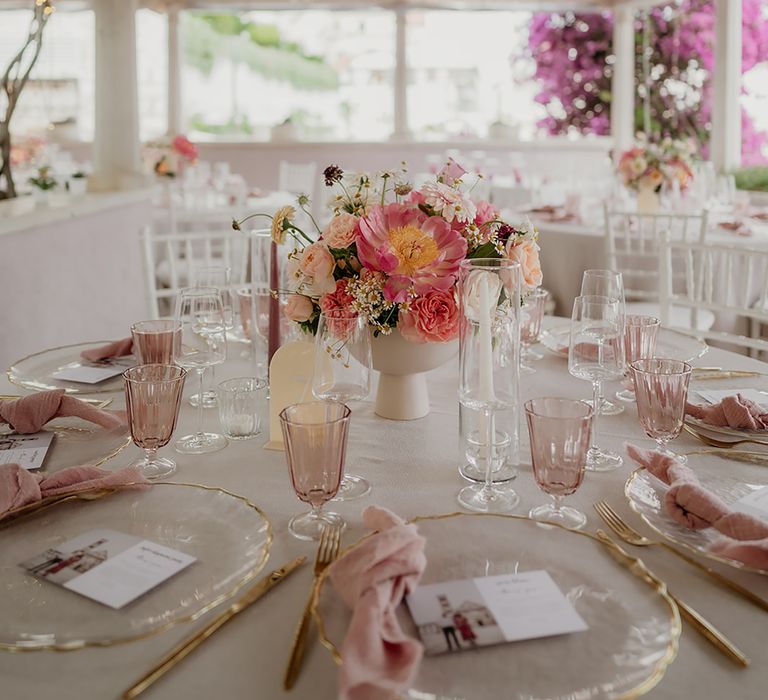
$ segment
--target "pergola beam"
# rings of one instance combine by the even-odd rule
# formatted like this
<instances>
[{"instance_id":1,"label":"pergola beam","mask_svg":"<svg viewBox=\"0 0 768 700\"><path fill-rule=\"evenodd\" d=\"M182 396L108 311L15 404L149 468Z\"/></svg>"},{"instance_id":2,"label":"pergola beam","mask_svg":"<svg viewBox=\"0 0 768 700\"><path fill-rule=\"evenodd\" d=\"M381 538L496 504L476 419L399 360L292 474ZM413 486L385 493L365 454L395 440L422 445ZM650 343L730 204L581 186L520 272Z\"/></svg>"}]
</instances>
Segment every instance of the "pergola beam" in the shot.
<instances>
[{"instance_id":1,"label":"pergola beam","mask_svg":"<svg viewBox=\"0 0 768 700\"><path fill-rule=\"evenodd\" d=\"M718 172L727 173L740 166L741 160L741 104L742 56L742 2L735 0L715 0L716 19L714 75L713 80L714 86L711 141L711 158Z\"/></svg>"}]
</instances>

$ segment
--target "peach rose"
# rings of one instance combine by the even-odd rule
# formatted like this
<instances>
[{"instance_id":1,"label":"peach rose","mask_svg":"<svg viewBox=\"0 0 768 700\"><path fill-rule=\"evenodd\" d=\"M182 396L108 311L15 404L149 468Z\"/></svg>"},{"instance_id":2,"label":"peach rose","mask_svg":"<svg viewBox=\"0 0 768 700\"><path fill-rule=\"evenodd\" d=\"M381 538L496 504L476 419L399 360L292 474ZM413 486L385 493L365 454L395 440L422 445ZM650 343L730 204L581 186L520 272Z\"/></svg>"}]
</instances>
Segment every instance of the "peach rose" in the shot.
<instances>
[{"instance_id":1,"label":"peach rose","mask_svg":"<svg viewBox=\"0 0 768 700\"><path fill-rule=\"evenodd\" d=\"M323 241L328 247L336 249L346 248L354 242L357 234L358 218L346 212L342 212L331 220L323 231L322 237Z\"/></svg>"},{"instance_id":2,"label":"peach rose","mask_svg":"<svg viewBox=\"0 0 768 700\"><path fill-rule=\"evenodd\" d=\"M306 296L298 294L293 294L288 297L285 308L285 315L291 320L297 322L304 322L310 319L314 311L314 306L311 300Z\"/></svg>"},{"instance_id":3,"label":"peach rose","mask_svg":"<svg viewBox=\"0 0 768 700\"><path fill-rule=\"evenodd\" d=\"M525 292L541 285L543 277L540 264L538 244L532 240L516 240L511 237L507 244L506 257L519 263L521 267L521 291Z\"/></svg>"},{"instance_id":4,"label":"peach rose","mask_svg":"<svg viewBox=\"0 0 768 700\"><path fill-rule=\"evenodd\" d=\"M408 311L400 311L397 328L405 339L415 343L440 342L446 342L456 338L459 330L459 310L452 290L444 291L434 290L412 302Z\"/></svg>"},{"instance_id":5,"label":"peach rose","mask_svg":"<svg viewBox=\"0 0 768 700\"><path fill-rule=\"evenodd\" d=\"M335 287L335 282L333 278L333 272L335 265L335 261L332 255L324 244L320 242L316 242L304 249L299 264L299 268L300 272L313 279L313 287L316 293L321 294L327 293L333 291Z\"/></svg>"}]
</instances>

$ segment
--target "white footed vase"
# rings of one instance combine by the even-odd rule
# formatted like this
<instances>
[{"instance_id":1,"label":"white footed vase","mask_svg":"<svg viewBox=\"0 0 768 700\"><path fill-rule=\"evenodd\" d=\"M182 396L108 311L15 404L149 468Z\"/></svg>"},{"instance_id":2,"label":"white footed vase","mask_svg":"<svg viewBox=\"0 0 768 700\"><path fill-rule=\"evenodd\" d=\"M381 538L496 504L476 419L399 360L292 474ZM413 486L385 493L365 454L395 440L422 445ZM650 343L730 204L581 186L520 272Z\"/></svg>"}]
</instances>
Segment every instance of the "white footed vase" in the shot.
<instances>
[{"instance_id":1,"label":"white footed vase","mask_svg":"<svg viewBox=\"0 0 768 700\"><path fill-rule=\"evenodd\" d=\"M389 335L380 335L372 339L372 368L380 373L375 405L375 413L381 417L396 420L413 420L426 416L430 410L429 397L425 373L442 365L458 354L458 339L442 343L414 343L405 339L397 330Z\"/></svg>"}]
</instances>

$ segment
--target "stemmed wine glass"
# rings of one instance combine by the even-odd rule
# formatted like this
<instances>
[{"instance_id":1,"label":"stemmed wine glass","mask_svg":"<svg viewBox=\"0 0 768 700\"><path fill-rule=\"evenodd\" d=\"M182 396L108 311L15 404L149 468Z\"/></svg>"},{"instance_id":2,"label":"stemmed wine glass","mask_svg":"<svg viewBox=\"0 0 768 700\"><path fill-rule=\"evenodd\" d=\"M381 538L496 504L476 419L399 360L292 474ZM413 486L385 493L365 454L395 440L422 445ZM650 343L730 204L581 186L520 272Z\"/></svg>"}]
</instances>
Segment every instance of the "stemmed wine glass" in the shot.
<instances>
[{"instance_id":1,"label":"stemmed wine glass","mask_svg":"<svg viewBox=\"0 0 768 700\"><path fill-rule=\"evenodd\" d=\"M527 401L525 407L530 439L532 465L535 479L540 488L554 499L554 504L550 503L532 508L528 516L540 521L559 524L572 529L580 529L586 522L586 515L575 508L561 505L562 497L575 493L583 480L591 433L593 410L586 402L560 398L540 398Z\"/></svg>"},{"instance_id":2,"label":"stemmed wine glass","mask_svg":"<svg viewBox=\"0 0 768 700\"><path fill-rule=\"evenodd\" d=\"M657 441L657 452L681 462L686 462L685 456L676 454L667 447L667 443L679 435L683 427L689 382L692 369L688 363L678 360L654 358L638 359L631 364L639 419L647 435Z\"/></svg>"},{"instance_id":3,"label":"stemmed wine glass","mask_svg":"<svg viewBox=\"0 0 768 700\"><path fill-rule=\"evenodd\" d=\"M294 516L289 523L289 531L297 538L307 540L318 540L326 524L343 528L346 521L338 514L322 510L323 504L334 497L339 489L345 462L350 410L346 405L328 400L290 405L278 414L284 439L286 457L294 490L299 499L310 504L312 509L309 513Z\"/></svg>"},{"instance_id":4,"label":"stemmed wine glass","mask_svg":"<svg viewBox=\"0 0 768 700\"><path fill-rule=\"evenodd\" d=\"M619 310L619 303L618 299L602 296L579 296L574 302L570 334L569 353L569 371L573 376L593 382L593 408L599 405L599 386L601 381L621 378L624 369L623 332L623 319ZM595 409L592 426L592 445L588 453L587 469L593 471L608 471L619 467L623 462L622 458L614 452L598 448L597 436L598 413Z\"/></svg>"},{"instance_id":5,"label":"stemmed wine glass","mask_svg":"<svg viewBox=\"0 0 768 700\"><path fill-rule=\"evenodd\" d=\"M660 322L658 318L642 315L627 315L625 321L625 359L627 367L625 374L625 388L617 393L617 398L623 401L630 402L635 401L634 384L630 364L636 360L654 357ZM627 379L630 384L626 384Z\"/></svg>"},{"instance_id":6,"label":"stemmed wine glass","mask_svg":"<svg viewBox=\"0 0 768 700\"><path fill-rule=\"evenodd\" d=\"M223 363L226 358L225 320L221 296L218 289L209 287L182 288L177 298L175 316L182 324L182 339L175 359L177 364L188 369L196 369L199 381L199 394L203 393L204 375L206 368ZM221 449L227 445L226 437L217 433L203 431L203 402L198 402L198 429L196 433L182 437L175 444L175 449L181 453L192 454L201 454L213 452Z\"/></svg>"},{"instance_id":7,"label":"stemmed wine glass","mask_svg":"<svg viewBox=\"0 0 768 700\"><path fill-rule=\"evenodd\" d=\"M541 334L541 327L546 304L549 294L545 289L536 288L523 298L521 306L521 325L520 329L521 347L521 365L520 369L522 373L532 373L536 371L527 361L542 359L543 355L533 350L531 346L538 342Z\"/></svg>"},{"instance_id":8,"label":"stemmed wine glass","mask_svg":"<svg viewBox=\"0 0 768 700\"><path fill-rule=\"evenodd\" d=\"M508 482L493 482L494 466L500 467L508 456L497 438L495 422L497 412L513 409L519 405L519 329L520 267L518 263L505 259L467 259L460 263L459 294L461 307L459 399L463 407L477 414L482 445L479 462L485 465L485 482L464 487L458 494L458 502L467 509L482 512L510 512L518 504L519 498ZM511 450L517 450L517 434L515 429Z\"/></svg>"},{"instance_id":9,"label":"stemmed wine glass","mask_svg":"<svg viewBox=\"0 0 768 700\"><path fill-rule=\"evenodd\" d=\"M614 298L619 301L619 310L622 320L622 335L623 333L623 326L626 310L623 277L622 273L603 269L590 269L583 272L581 290L580 295L585 296L593 295ZM624 411L624 407L607 400L604 396L603 382L601 379L599 389L599 415L618 415Z\"/></svg>"},{"instance_id":10,"label":"stemmed wine glass","mask_svg":"<svg viewBox=\"0 0 768 700\"><path fill-rule=\"evenodd\" d=\"M171 459L157 457L157 450L169 442L176 425L185 378L187 373L185 369L174 365L156 364L145 364L128 369L123 374L124 379L127 416L133 442L145 451L145 456L135 463L141 470L142 476L151 480L164 478L176 472L176 463Z\"/></svg>"},{"instance_id":11,"label":"stemmed wine glass","mask_svg":"<svg viewBox=\"0 0 768 700\"><path fill-rule=\"evenodd\" d=\"M365 399L370 393L370 378L372 367L372 354L369 328L365 320L356 314L336 311L331 315L320 313L315 340L315 355L312 391L315 398L346 403ZM336 500L349 500L367 495L371 489L370 483L360 475L345 474Z\"/></svg>"}]
</instances>

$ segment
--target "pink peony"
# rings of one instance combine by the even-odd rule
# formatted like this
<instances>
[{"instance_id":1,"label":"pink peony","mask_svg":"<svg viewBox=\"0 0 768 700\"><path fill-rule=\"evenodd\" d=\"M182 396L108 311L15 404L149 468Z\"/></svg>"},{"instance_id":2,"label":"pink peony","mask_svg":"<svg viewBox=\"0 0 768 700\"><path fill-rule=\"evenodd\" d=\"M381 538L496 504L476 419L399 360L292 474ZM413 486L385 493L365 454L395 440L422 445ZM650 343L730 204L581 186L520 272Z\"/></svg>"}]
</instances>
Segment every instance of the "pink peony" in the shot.
<instances>
[{"instance_id":1,"label":"pink peony","mask_svg":"<svg viewBox=\"0 0 768 700\"><path fill-rule=\"evenodd\" d=\"M459 310L455 300L453 289L448 291L432 291L423 296L416 299L411 303L408 311L400 311L397 327L404 338L414 343L445 342L455 339L458 335L459 325Z\"/></svg>"},{"instance_id":2,"label":"pink peony","mask_svg":"<svg viewBox=\"0 0 768 700\"><path fill-rule=\"evenodd\" d=\"M333 272L335 265L335 261L328 249L322 242L318 241L305 248L298 265L300 272L313 279L313 287L318 294L323 294L334 291L335 283L333 277Z\"/></svg>"},{"instance_id":3,"label":"pink peony","mask_svg":"<svg viewBox=\"0 0 768 700\"><path fill-rule=\"evenodd\" d=\"M198 147L194 144L186 137L182 135L178 135L173 139L172 146L173 150L183 158L190 162L196 161L198 157Z\"/></svg>"},{"instance_id":4,"label":"pink peony","mask_svg":"<svg viewBox=\"0 0 768 700\"><path fill-rule=\"evenodd\" d=\"M331 220L323 231L322 240L328 247L336 249L346 248L354 242L357 234L358 226L358 218L346 212L342 212Z\"/></svg>"},{"instance_id":5,"label":"pink peony","mask_svg":"<svg viewBox=\"0 0 768 700\"><path fill-rule=\"evenodd\" d=\"M447 290L453 286L458 275L459 263L466 256L467 241L440 217L429 217L420 210L396 203L383 206L375 206L368 215L360 219L357 245L358 257L365 268L386 273L389 277L384 289L384 296L389 301L401 302L407 298L408 290L412 287L417 295L422 295L434 289Z\"/></svg>"},{"instance_id":6,"label":"pink peony","mask_svg":"<svg viewBox=\"0 0 768 700\"><path fill-rule=\"evenodd\" d=\"M542 274L539 256L539 246L534 240L510 238L507 244L506 253L506 258L519 262L521 267L521 290L524 292L529 291L541 285L543 279Z\"/></svg>"},{"instance_id":7,"label":"pink peony","mask_svg":"<svg viewBox=\"0 0 768 700\"><path fill-rule=\"evenodd\" d=\"M288 297L285 308L285 314L291 321L300 322L308 321L311 317L314 311L314 306L310 298L306 296L298 294L293 294Z\"/></svg>"}]
</instances>

